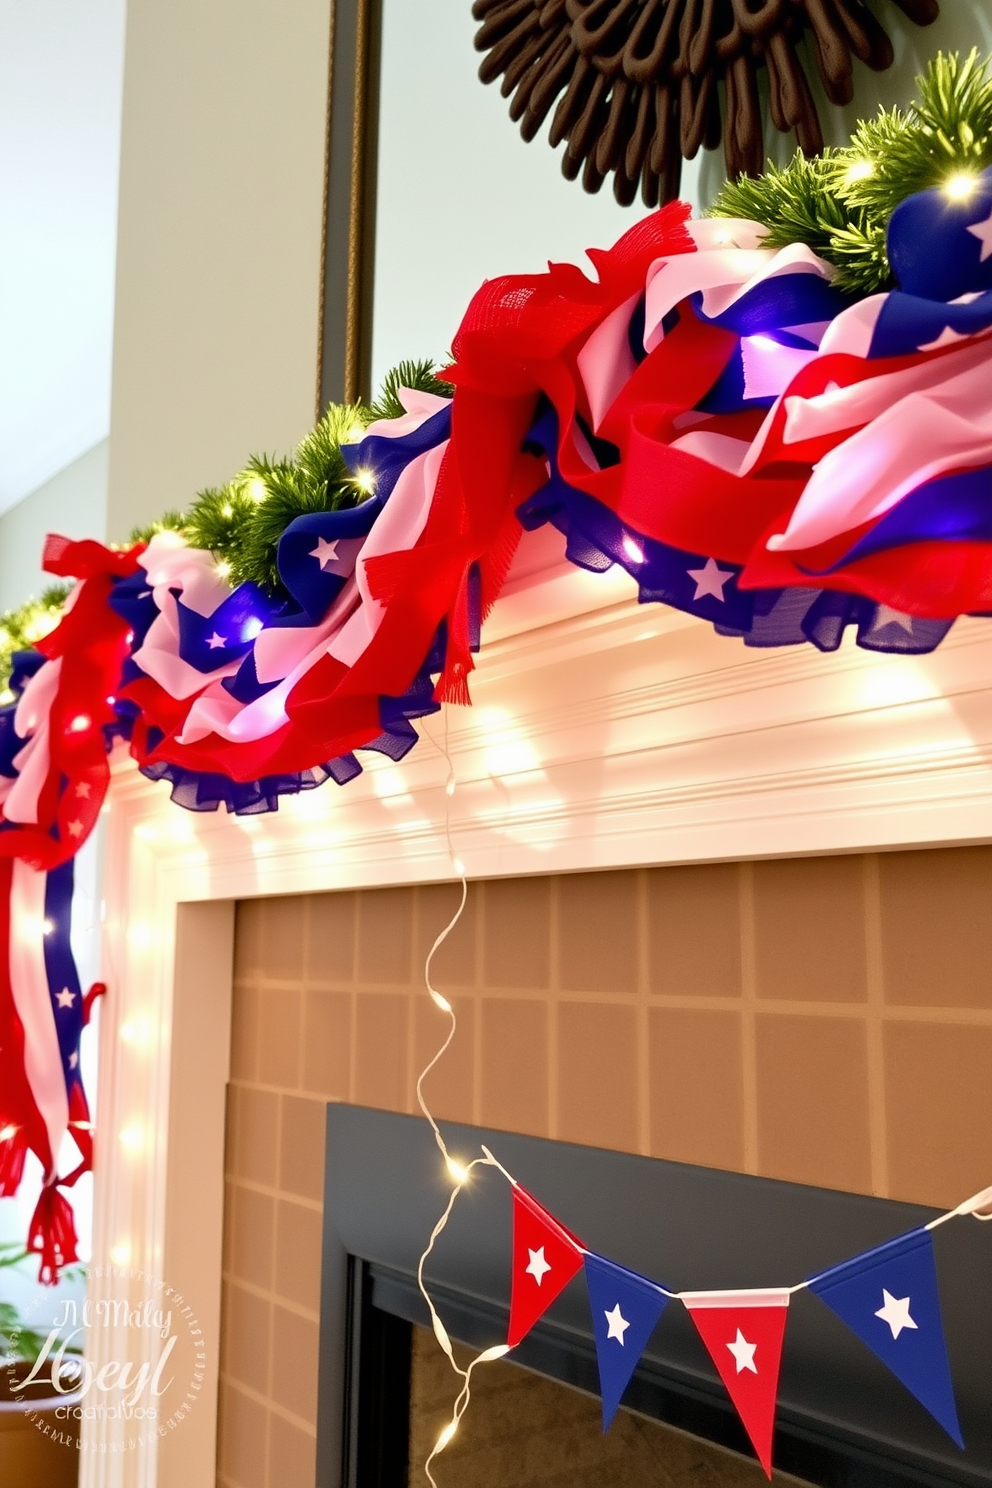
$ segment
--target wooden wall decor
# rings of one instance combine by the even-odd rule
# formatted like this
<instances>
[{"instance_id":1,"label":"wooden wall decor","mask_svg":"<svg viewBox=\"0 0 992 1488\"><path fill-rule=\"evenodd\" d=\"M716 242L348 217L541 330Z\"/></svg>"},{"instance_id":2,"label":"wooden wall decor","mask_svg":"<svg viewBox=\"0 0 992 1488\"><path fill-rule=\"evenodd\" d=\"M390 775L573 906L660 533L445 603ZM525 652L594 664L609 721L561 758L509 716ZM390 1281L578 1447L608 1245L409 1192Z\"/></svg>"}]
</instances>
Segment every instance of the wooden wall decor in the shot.
<instances>
[{"instance_id":1,"label":"wooden wall decor","mask_svg":"<svg viewBox=\"0 0 992 1488\"><path fill-rule=\"evenodd\" d=\"M823 134L802 58L807 34L825 94L833 104L847 104L853 97L853 58L880 72L893 63L892 42L865 0L474 0L473 16L481 22L475 48L488 54L478 72L484 83L503 77L501 89L525 139L533 139L557 100L548 138L553 147L567 140L561 168L569 180L581 175L585 190L596 193L612 172L617 201L630 205L639 186L645 203L651 207L678 195L682 158L693 159L701 145L715 149L722 139L728 175L759 174L763 167L763 121L757 74L766 70L769 114L778 131L795 130L799 147L809 156L823 149ZM934 22L939 12L938 0L894 0L907 17L921 26Z\"/></svg>"}]
</instances>

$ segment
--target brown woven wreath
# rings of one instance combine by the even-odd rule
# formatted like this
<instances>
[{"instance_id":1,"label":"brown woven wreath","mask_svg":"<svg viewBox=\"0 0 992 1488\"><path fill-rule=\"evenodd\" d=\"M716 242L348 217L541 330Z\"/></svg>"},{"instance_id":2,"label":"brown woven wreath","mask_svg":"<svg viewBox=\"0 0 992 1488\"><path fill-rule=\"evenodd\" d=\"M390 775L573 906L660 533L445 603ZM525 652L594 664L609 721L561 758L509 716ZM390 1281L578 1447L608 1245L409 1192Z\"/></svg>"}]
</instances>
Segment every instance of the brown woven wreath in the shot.
<instances>
[{"instance_id":1,"label":"brown woven wreath","mask_svg":"<svg viewBox=\"0 0 992 1488\"><path fill-rule=\"evenodd\" d=\"M808 31L824 91L831 102L845 105L853 97L853 57L880 71L890 67L894 55L889 37L864 0L474 0L473 16L482 23L474 41L477 49L488 53L478 72L486 84L503 76L502 91L525 139L534 138L557 99L549 136L552 147L567 140L561 167L569 180L580 175L586 191L597 192L610 172L614 174L614 194L621 205L633 202L639 183L645 204L652 206L678 195L682 158L693 159L701 145L715 149L722 138L728 175L760 174L764 163L762 114L757 79L762 66L767 71L769 112L778 131L795 130L800 148L809 156L823 149L822 129L797 44ZM917 25L930 24L939 14L938 0L894 0ZM722 122L718 83L725 91Z\"/></svg>"}]
</instances>

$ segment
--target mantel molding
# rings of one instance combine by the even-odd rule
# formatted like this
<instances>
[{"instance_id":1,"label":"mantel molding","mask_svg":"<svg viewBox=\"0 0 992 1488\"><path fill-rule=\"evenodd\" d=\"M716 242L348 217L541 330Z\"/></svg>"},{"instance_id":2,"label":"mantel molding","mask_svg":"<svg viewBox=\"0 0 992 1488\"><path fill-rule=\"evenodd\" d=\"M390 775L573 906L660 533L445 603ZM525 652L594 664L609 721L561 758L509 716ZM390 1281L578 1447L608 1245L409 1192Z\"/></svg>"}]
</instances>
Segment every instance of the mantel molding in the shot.
<instances>
[{"instance_id":1,"label":"mantel molding","mask_svg":"<svg viewBox=\"0 0 992 1488\"><path fill-rule=\"evenodd\" d=\"M491 620L472 683L474 706L424 721L421 743L399 764L365 754L366 772L341 790L332 784L283 802L277 814L244 819L187 813L171 805L166 787L144 781L123 754L114 761L107 838L104 974L110 988L101 1026L100 1149L115 1156L96 1165L94 1247L97 1260L126 1244L131 1266L169 1279L192 1299L208 1338L210 1372L197 1411L159 1448L115 1452L112 1425L84 1451L82 1488L205 1488L214 1482L222 1210L223 1113L229 1049L233 904L238 898L452 878L444 828L447 806L454 846L471 876L515 875L625 866L992 841L992 624L962 621L938 651L927 657L882 656L847 646L828 656L809 648L756 652L670 610L637 605L624 575L594 576L563 566L547 545L530 549ZM128 1126L145 1134L141 1154L122 1157L116 1135ZM445 738L457 789L447 798ZM141 1282L131 1280L127 1296L142 1301Z\"/></svg>"}]
</instances>

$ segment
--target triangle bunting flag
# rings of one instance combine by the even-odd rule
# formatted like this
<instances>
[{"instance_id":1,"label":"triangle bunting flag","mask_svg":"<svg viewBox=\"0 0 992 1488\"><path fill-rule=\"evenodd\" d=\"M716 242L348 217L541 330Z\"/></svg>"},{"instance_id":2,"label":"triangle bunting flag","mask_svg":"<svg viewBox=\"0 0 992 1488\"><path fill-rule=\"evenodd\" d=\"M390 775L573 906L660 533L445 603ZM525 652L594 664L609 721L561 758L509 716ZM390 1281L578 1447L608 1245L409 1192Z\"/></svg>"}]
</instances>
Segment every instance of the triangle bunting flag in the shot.
<instances>
[{"instance_id":1,"label":"triangle bunting flag","mask_svg":"<svg viewBox=\"0 0 992 1488\"><path fill-rule=\"evenodd\" d=\"M929 1232L921 1228L810 1279L808 1287L867 1345L940 1424L959 1447L964 1448L957 1415L942 1322L932 1241Z\"/></svg>"},{"instance_id":2,"label":"triangle bunting flag","mask_svg":"<svg viewBox=\"0 0 992 1488\"><path fill-rule=\"evenodd\" d=\"M734 1404L767 1476L771 1478L772 1443L780 1362L790 1294L787 1290L686 1292L680 1294Z\"/></svg>"},{"instance_id":3,"label":"triangle bunting flag","mask_svg":"<svg viewBox=\"0 0 992 1488\"><path fill-rule=\"evenodd\" d=\"M584 1251L579 1242L522 1187L515 1185L513 1189L513 1229L510 1316L507 1343L514 1348L538 1320L582 1266Z\"/></svg>"},{"instance_id":4,"label":"triangle bunting flag","mask_svg":"<svg viewBox=\"0 0 992 1488\"><path fill-rule=\"evenodd\" d=\"M600 1379L604 1432L609 1428L625 1390L669 1298L665 1291L645 1278L597 1255L586 1253L585 1272L593 1323Z\"/></svg>"}]
</instances>

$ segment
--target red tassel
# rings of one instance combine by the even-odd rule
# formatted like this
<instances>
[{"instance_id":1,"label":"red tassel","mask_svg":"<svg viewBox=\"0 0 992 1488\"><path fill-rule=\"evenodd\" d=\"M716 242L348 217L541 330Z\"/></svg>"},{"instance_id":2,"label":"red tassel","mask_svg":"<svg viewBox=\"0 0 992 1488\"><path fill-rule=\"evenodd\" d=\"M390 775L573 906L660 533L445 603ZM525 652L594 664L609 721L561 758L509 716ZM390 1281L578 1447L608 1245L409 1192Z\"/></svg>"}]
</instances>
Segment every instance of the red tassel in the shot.
<instances>
[{"instance_id":1,"label":"red tassel","mask_svg":"<svg viewBox=\"0 0 992 1488\"><path fill-rule=\"evenodd\" d=\"M41 1257L39 1281L46 1285L57 1285L61 1268L78 1260L77 1239L72 1208L54 1183L42 1189L29 1229L27 1248Z\"/></svg>"},{"instance_id":2,"label":"red tassel","mask_svg":"<svg viewBox=\"0 0 992 1488\"><path fill-rule=\"evenodd\" d=\"M16 1194L22 1179L28 1145L24 1129L0 1116L0 1197L12 1197Z\"/></svg>"}]
</instances>

